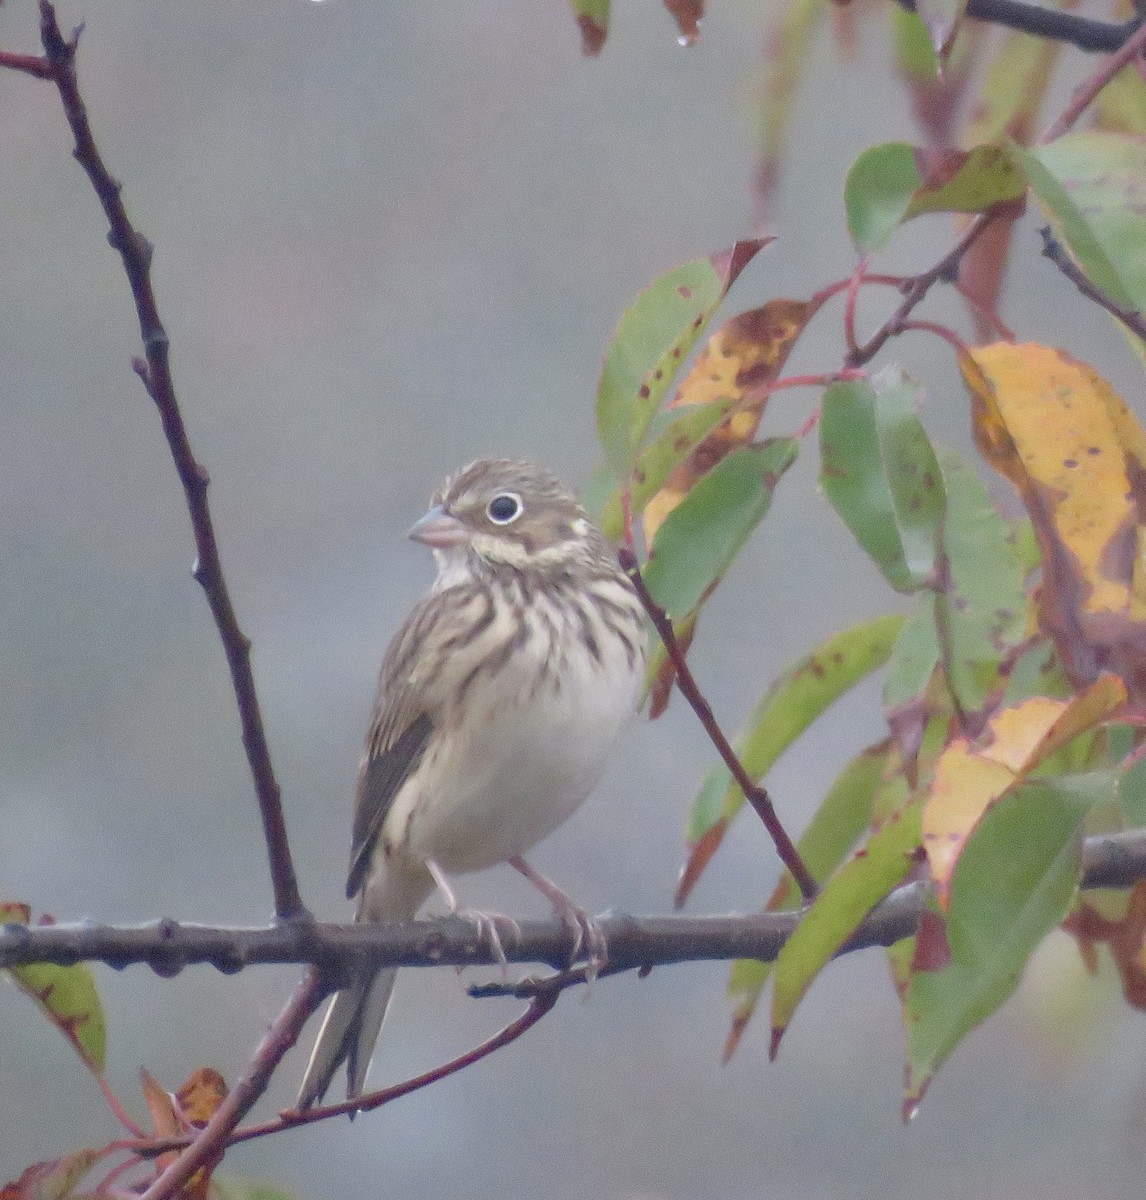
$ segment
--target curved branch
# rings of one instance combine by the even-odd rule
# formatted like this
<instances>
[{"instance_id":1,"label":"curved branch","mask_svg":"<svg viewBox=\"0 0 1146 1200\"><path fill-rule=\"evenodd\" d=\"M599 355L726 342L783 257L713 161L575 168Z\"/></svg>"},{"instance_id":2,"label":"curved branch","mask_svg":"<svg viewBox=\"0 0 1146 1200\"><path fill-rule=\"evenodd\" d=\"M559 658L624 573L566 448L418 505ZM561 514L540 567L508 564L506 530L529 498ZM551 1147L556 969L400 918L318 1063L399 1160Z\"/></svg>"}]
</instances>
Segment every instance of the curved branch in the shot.
<instances>
[{"instance_id":1,"label":"curved branch","mask_svg":"<svg viewBox=\"0 0 1146 1200\"><path fill-rule=\"evenodd\" d=\"M236 928L183 925L170 920L128 927L87 924L0 927L0 968L45 961L64 965L94 960L118 968L144 963L163 976L174 975L188 965L206 964L228 974L259 964L312 964L321 968L331 984L367 966L495 965L488 943L464 918L450 917L435 920L345 925L297 921L259 927ZM600 975L677 962L750 958L772 962L800 919L799 911L722 916L606 916L600 921L609 947L609 964ZM1146 829L1089 838L1084 847L1082 888L1128 887L1146 877ZM863 920L841 953L890 944L915 932L926 889L918 882L896 889ZM505 922L500 936L507 961L564 967L573 951L573 933L560 921L522 921L515 931ZM544 985L512 985L509 990L530 997ZM569 983L582 981L574 971Z\"/></svg>"},{"instance_id":2,"label":"curved branch","mask_svg":"<svg viewBox=\"0 0 1146 1200\"><path fill-rule=\"evenodd\" d=\"M133 361L133 367L159 412L163 429L187 501L197 552L193 574L204 591L226 655L242 727L242 737L259 804L275 896L275 911L280 918L292 918L304 912L286 834L279 787L272 767L250 663L250 642L240 628L226 585L207 497L209 477L193 453L177 400L169 363L169 339L158 312L150 271L152 246L130 221L121 197L121 184L109 173L93 137L74 67L79 30L68 40L61 32L52 3L40 0L41 38L45 54L42 59L8 53L0 54L0 66L51 80L57 87L74 140L74 156L87 174L109 222L108 242L120 254L135 304L145 355Z\"/></svg>"}]
</instances>

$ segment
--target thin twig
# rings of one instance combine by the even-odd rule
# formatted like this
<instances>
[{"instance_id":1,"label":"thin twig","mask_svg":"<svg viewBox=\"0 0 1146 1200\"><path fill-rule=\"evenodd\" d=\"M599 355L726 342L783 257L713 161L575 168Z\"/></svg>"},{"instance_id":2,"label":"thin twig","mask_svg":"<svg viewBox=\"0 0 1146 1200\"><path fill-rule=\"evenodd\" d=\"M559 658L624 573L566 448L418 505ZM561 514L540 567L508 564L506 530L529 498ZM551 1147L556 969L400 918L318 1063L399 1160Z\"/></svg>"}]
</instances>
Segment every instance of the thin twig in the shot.
<instances>
[{"instance_id":1,"label":"thin twig","mask_svg":"<svg viewBox=\"0 0 1146 1200\"><path fill-rule=\"evenodd\" d=\"M35 55L22 54L0 50L0 68L13 70L28 74L36 78L49 79L53 78L53 67L47 58Z\"/></svg>"},{"instance_id":2,"label":"thin twig","mask_svg":"<svg viewBox=\"0 0 1146 1200\"><path fill-rule=\"evenodd\" d=\"M626 547L617 552L620 563L637 592L664 645L675 670L677 686L694 711L745 797L764 823L784 864L796 880L805 899L811 899L816 894L817 885L779 819L766 789L750 777L716 720L711 708L699 688L676 639L671 620L651 595L641 575L635 556Z\"/></svg>"},{"instance_id":3,"label":"thin twig","mask_svg":"<svg viewBox=\"0 0 1146 1200\"><path fill-rule=\"evenodd\" d=\"M1080 270L1048 227L1042 227L1039 231L1044 243L1042 252L1078 289L1085 296L1104 308L1140 339L1146 342L1146 322L1139 311L1125 308L1114 302L1104 291L1099 288Z\"/></svg>"},{"instance_id":4,"label":"thin twig","mask_svg":"<svg viewBox=\"0 0 1146 1200\"><path fill-rule=\"evenodd\" d=\"M258 1048L246 1072L212 1116L205 1127L142 1195L142 1200L169 1200L196 1171L203 1167L212 1167L219 1161L241 1119L264 1092L271 1076L284 1055L295 1043L303 1026L328 993L319 970L313 968L299 984Z\"/></svg>"},{"instance_id":5,"label":"thin twig","mask_svg":"<svg viewBox=\"0 0 1146 1200\"><path fill-rule=\"evenodd\" d=\"M50 0L40 0L41 36L45 52L43 61L7 54L0 64L51 79L58 91L75 141L74 156L86 172L109 221L109 243L119 252L135 303L146 358L134 360L133 366L159 411L164 432L183 488L194 534L197 556L193 574L204 590L224 648L241 719L242 736L260 808L274 890L276 914L282 919L300 917L304 911L288 844L279 788L272 767L250 663L250 642L240 629L225 581L207 498L208 476L193 454L177 400L169 363L169 340L158 311L150 275L152 246L130 221L121 197L121 184L111 176L95 143L74 67L78 32L69 40L64 38ZM31 65L42 61L45 71Z\"/></svg>"},{"instance_id":6,"label":"thin twig","mask_svg":"<svg viewBox=\"0 0 1146 1200\"><path fill-rule=\"evenodd\" d=\"M857 347L846 355L845 364L849 367L859 367L870 361L890 338L903 331L904 324L935 283L956 278L963 257L999 212L1012 210L1009 204L977 216L964 235L948 253L930 268L907 281L903 301L864 345Z\"/></svg>"},{"instance_id":7,"label":"thin twig","mask_svg":"<svg viewBox=\"0 0 1146 1200\"><path fill-rule=\"evenodd\" d=\"M300 1111L296 1109L283 1110L276 1119L233 1130L227 1140L227 1146L254 1140L293 1128L329 1119L336 1116L371 1111L439 1081L468 1067L518 1039L541 1020L556 1004L561 994L561 988L551 988L531 996L528 1009L488 1039L453 1059L415 1077L362 1096L357 1099ZM188 1137L125 1142L121 1145L139 1156L150 1158L188 1145Z\"/></svg>"},{"instance_id":8,"label":"thin twig","mask_svg":"<svg viewBox=\"0 0 1146 1200\"><path fill-rule=\"evenodd\" d=\"M1141 23L1133 32L1094 72L1077 87L1065 109L1043 134L1040 141L1044 144L1054 140L1067 132L1104 87L1126 66L1139 56L1146 45L1146 23Z\"/></svg>"}]
</instances>

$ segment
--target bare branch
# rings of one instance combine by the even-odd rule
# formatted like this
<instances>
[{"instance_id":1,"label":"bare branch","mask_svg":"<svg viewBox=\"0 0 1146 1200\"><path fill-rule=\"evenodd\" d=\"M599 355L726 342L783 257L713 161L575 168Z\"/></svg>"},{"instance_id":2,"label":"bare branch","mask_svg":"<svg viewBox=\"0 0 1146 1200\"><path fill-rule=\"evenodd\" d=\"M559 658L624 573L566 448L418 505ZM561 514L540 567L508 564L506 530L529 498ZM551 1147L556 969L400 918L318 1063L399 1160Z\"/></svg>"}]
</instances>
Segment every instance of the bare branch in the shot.
<instances>
[{"instance_id":1,"label":"bare branch","mask_svg":"<svg viewBox=\"0 0 1146 1200\"><path fill-rule=\"evenodd\" d=\"M241 719L242 737L259 804L275 896L275 911L280 918L293 918L304 912L289 847L281 805L280 790L273 771L250 664L250 642L240 629L226 585L207 499L208 475L193 453L178 404L170 370L168 336L160 318L150 276L152 246L131 222L121 198L121 184L109 173L95 142L79 87L74 62L79 32L65 40L50 0L40 0L43 59L4 53L0 65L50 79L58 90L75 143L74 155L87 174L109 221L108 242L119 252L135 303L145 356L134 360L133 367L159 411L164 432L184 491L195 539L197 556L193 574L204 590L224 648Z\"/></svg>"},{"instance_id":2,"label":"bare branch","mask_svg":"<svg viewBox=\"0 0 1146 1200\"><path fill-rule=\"evenodd\" d=\"M621 565L637 592L665 647L674 668L677 686L694 711L745 797L761 819L773 841L779 856L796 881L805 899L812 899L818 886L779 819L767 790L750 777L716 720L711 708L696 682L676 638L672 624L667 614L652 597L641 575L635 555L627 548L622 548L617 555Z\"/></svg>"}]
</instances>

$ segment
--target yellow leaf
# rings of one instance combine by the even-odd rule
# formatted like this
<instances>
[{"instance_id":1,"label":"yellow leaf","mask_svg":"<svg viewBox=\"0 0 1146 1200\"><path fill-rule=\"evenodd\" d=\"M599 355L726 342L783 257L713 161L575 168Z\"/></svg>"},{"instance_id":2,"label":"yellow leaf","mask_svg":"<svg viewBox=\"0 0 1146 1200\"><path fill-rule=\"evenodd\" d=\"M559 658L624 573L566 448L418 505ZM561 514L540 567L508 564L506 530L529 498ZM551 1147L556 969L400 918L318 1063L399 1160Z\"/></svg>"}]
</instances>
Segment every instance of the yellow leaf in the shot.
<instances>
[{"instance_id":1,"label":"yellow leaf","mask_svg":"<svg viewBox=\"0 0 1146 1200\"><path fill-rule=\"evenodd\" d=\"M1092 368L1049 346L1000 344L969 349L959 362L972 395L975 438L986 459L1018 489L1032 520L1042 556L1043 580L1039 595L1040 625L1053 639L1075 686L1090 684L1105 669L1121 674L1137 699L1146 694L1146 436L1125 403Z\"/></svg>"},{"instance_id":2,"label":"yellow leaf","mask_svg":"<svg viewBox=\"0 0 1146 1200\"><path fill-rule=\"evenodd\" d=\"M949 903L951 879L965 844L990 806L1070 740L1111 718L1126 701L1126 688L1119 678L1105 674L1086 690L1067 701L1037 696L995 714L976 744L960 737L949 744L940 756L922 816L922 839L942 906Z\"/></svg>"}]
</instances>

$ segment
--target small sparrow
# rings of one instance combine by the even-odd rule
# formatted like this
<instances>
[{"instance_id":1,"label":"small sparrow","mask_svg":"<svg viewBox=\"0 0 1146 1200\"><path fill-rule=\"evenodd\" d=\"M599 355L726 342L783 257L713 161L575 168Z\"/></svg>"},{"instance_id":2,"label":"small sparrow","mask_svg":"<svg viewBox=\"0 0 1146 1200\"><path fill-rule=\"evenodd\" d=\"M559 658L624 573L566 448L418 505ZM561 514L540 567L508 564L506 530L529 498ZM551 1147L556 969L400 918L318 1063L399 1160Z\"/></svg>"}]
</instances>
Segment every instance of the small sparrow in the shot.
<instances>
[{"instance_id":1,"label":"small sparrow","mask_svg":"<svg viewBox=\"0 0 1146 1200\"><path fill-rule=\"evenodd\" d=\"M547 896L558 915L587 937L595 957L604 957L599 927L521 857L576 811L598 780L612 745L637 708L646 663L646 631L641 604L606 540L575 499L546 470L527 462L483 459L445 482L409 536L433 548L438 578L395 635L385 656L358 776L347 897L359 896L356 921L410 920L437 887L455 913L459 911L448 877L509 862ZM397 973L387 967L353 982L332 998L300 1090L299 1109L321 1100L340 1064L347 1063L347 1098L360 1096ZM493 920L483 914L465 913L476 921L500 952Z\"/></svg>"}]
</instances>

